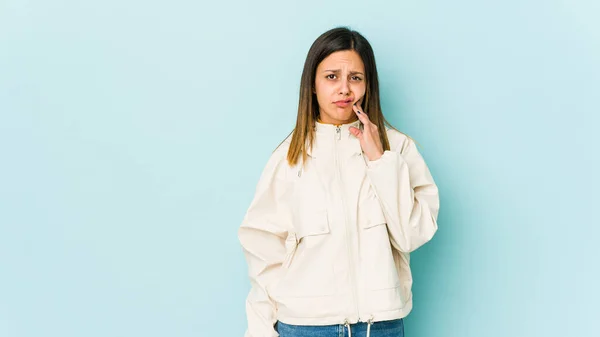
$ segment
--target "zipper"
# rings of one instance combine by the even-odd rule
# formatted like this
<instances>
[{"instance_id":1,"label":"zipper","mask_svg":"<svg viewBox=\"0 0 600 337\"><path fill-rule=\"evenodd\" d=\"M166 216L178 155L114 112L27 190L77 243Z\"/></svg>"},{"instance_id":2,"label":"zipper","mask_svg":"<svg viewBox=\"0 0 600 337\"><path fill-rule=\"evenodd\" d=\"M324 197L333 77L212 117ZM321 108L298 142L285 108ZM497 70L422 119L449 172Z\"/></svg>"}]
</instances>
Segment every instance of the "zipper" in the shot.
<instances>
[{"instance_id":1,"label":"zipper","mask_svg":"<svg viewBox=\"0 0 600 337\"><path fill-rule=\"evenodd\" d=\"M341 140L341 126L336 126L337 141L334 142L335 154L335 159L336 173L338 177L338 183L340 187L339 189L342 202L346 237L346 244L348 252L349 265L351 272L351 284L353 292L353 300L355 304L357 320L360 321L360 315L358 301L358 295L356 283L356 275L354 270L354 266L352 262L353 255L352 253L351 244L348 233L348 224L346 212L346 205L344 197L343 185L341 173L339 167L339 160L338 141Z\"/></svg>"}]
</instances>

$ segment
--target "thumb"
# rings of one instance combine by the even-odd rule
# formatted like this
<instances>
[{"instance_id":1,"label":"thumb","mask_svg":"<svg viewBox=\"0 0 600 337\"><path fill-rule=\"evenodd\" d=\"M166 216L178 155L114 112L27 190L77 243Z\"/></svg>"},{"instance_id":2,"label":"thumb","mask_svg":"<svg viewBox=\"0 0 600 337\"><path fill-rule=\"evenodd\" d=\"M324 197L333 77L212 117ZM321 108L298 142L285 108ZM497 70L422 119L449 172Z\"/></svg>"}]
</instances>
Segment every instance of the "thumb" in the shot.
<instances>
[{"instance_id":1,"label":"thumb","mask_svg":"<svg viewBox=\"0 0 600 337\"><path fill-rule=\"evenodd\" d=\"M354 127L350 127L349 130L352 134L360 140L361 138L362 140L363 132L359 129Z\"/></svg>"}]
</instances>

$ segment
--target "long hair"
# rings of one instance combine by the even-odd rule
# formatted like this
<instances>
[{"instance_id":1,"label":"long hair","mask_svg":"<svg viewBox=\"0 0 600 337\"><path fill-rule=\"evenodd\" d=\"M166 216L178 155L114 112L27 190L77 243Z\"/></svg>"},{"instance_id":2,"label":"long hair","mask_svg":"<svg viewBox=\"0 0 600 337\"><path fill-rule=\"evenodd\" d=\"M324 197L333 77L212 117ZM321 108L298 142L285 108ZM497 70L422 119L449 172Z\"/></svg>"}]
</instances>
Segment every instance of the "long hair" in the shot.
<instances>
[{"instance_id":1,"label":"long hair","mask_svg":"<svg viewBox=\"0 0 600 337\"><path fill-rule=\"evenodd\" d=\"M381 142L384 151L390 148L385 126L395 129L384 117L381 109L380 102L378 77L374 55L371 45L361 34L346 27L336 27L322 34L314 41L308 52L301 77L298 110L296 122L287 156L287 160L290 166L296 165L301 154L303 164L307 159L306 147L310 146L311 150L315 137L314 127L318 117L319 109L317 98L312 89L315 84L316 70L318 66L326 57L335 52L350 50L356 51L362 60L365 68L366 91L362 104L364 112L368 114L370 121L378 127Z\"/></svg>"}]
</instances>

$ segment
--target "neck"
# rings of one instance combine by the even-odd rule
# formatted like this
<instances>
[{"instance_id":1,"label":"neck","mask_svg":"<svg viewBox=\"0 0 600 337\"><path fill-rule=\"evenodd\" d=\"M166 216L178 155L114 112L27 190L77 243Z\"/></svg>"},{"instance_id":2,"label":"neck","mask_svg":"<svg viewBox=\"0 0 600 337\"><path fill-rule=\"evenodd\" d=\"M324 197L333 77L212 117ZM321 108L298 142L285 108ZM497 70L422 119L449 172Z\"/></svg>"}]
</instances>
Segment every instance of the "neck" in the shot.
<instances>
[{"instance_id":1,"label":"neck","mask_svg":"<svg viewBox=\"0 0 600 337\"><path fill-rule=\"evenodd\" d=\"M350 124L358 120L358 118L356 118L352 120L340 123L326 122L322 121L320 117L321 116L317 116L317 122L323 124L328 124L336 126L340 126L346 124Z\"/></svg>"}]
</instances>

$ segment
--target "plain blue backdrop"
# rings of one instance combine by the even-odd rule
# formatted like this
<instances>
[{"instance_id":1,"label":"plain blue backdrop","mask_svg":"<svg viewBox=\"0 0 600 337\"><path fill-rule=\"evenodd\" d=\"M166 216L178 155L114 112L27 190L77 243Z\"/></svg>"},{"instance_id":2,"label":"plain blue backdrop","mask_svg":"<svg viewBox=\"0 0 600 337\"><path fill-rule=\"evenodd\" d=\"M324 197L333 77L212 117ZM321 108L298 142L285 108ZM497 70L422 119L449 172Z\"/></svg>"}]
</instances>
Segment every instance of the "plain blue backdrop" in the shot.
<instances>
[{"instance_id":1,"label":"plain blue backdrop","mask_svg":"<svg viewBox=\"0 0 600 337\"><path fill-rule=\"evenodd\" d=\"M376 54L384 113L395 126L417 140L441 192L439 231L431 242L413 254L414 308L406 320L407 337L597 336L599 291L598 204L600 81L600 4L596 1L307 1L149 1L1 0L0 5L0 337L242 336L246 326L244 301L250 286L237 232L262 169L271 152L295 124L300 77L305 57L312 42L324 31L342 25L358 30L370 41Z\"/></svg>"}]
</instances>

